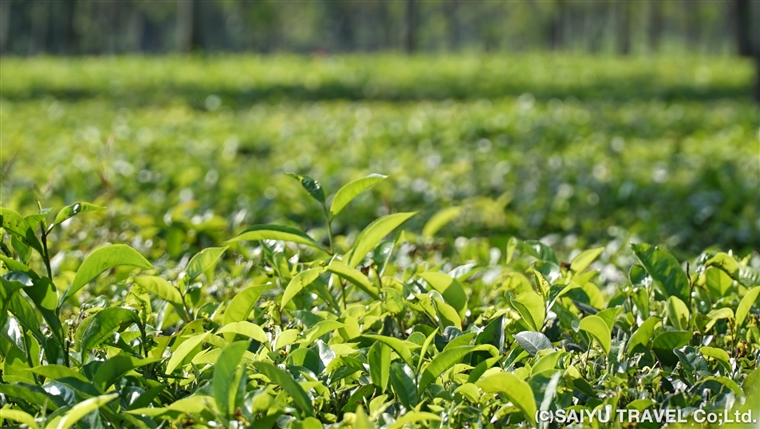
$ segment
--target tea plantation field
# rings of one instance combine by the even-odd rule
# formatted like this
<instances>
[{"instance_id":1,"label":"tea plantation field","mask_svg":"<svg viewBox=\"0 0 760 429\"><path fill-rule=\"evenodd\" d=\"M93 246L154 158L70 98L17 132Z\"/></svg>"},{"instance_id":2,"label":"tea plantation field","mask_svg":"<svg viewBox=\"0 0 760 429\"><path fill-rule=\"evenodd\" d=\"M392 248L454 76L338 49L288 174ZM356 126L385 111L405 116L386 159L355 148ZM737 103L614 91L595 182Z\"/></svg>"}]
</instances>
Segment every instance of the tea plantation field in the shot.
<instances>
[{"instance_id":1,"label":"tea plantation field","mask_svg":"<svg viewBox=\"0 0 760 429\"><path fill-rule=\"evenodd\" d=\"M404 57L392 55L332 57L269 56L64 58L3 59L0 101L2 181L0 263L0 416L5 425L35 428L405 428L632 427L633 420L618 421L621 411L661 415L636 427L662 427L666 413L677 410L684 420L668 427L755 427L760 418L760 203L760 113L750 100L752 63L726 57L616 58L526 54L517 56ZM580 422L555 417L611 412L612 421ZM701 422L720 413L722 421Z\"/></svg>"}]
</instances>

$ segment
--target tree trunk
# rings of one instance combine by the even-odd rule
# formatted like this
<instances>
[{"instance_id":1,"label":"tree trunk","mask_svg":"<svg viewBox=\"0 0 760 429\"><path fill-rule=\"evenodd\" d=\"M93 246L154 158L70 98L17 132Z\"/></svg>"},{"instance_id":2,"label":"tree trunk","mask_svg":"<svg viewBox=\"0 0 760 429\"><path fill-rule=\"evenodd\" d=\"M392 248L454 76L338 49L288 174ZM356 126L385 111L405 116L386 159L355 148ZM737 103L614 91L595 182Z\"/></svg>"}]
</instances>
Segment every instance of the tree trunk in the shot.
<instances>
[{"instance_id":1,"label":"tree trunk","mask_svg":"<svg viewBox=\"0 0 760 429\"><path fill-rule=\"evenodd\" d=\"M337 32L338 45L342 51L353 51L355 48L355 37L353 23L354 16L353 16L350 3L336 2L335 4L338 23Z\"/></svg>"},{"instance_id":2,"label":"tree trunk","mask_svg":"<svg viewBox=\"0 0 760 429\"><path fill-rule=\"evenodd\" d=\"M598 53L601 49L601 44L603 40L604 30L604 24L607 13L605 13L606 5L605 3L594 2L590 2L589 5L591 9L590 14L590 19L586 31L589 37L588 40L588 48L591 53Z\"/></svg>"},{"instance_id":3,"label":"tree trunk","mask_svg":"<svg viewBox=\"0 0 760 429\"><path fill-rule=\"evenodd\" d=\"M754 98L756 103L760 104L760 52L755 52L755 72L756 76L755 79Z\"/></svg>"},{"instance_id":4,"label":"tree trunk","mask_svg":"<svg viewBox=\"0 0 760 429\"><path fill-rule=\"evenodd\" d=\"M653 1L648 3L649 7L649 21L647 37L649 49L651 53L655 53L658 51L662 29L662 9L659 1Z\"/></svg>"},{"instance_id":5,"label":"tree trunk","mask_svg":"<svg viewBox=\"0 0 760 429\"><path fill-rule=\"evenodd\" d=\"M685 11L685 15L687 18L686 34L687 42L687 46L689 46L690 50L696 52L700 50L701 33L700 29L701 25L699 13L699 5L698 1L693 3L684 3Z\"/></svg>"},{"instance_id":6,"label":"tree trunk","mask_svg":"<svg viewBox=\"0 0 760 429\"><path fill-rule=\"evenodd\" d=\"M630 34L631 30L630 27L631 17L630 0L618 0L617 4L618 12L618 50L619 54L624 55L630 54L631 48Z\"/></svg>"},{"instance_id":7,"label":"tree trunk","mask_svg":"<svg viewBox=\"0 0 760 429\"><path fill-rule=\"evenodd\" d=\"M193 31L193 11L194 7L193 0L177 0L176 29L176 51L186 53L190 51L191 47Z\"/></svg>"},{"instance_id":8,"label":"tree trunk","mask_svg":"<svg viewBox=\"0 0 760 429\"><path fill-rule=\"evenodd\" d=\"M417 47L417 38L416 30L417 32L418 9L417 0L406 0L406 23L405 46L406 52L411 53L416 51Z\"/></svg>"},{"instance_id":9,"label":"tree trunk","mask_svg":"<svg viewBox=\"0 0 760 429\"><path fill-rule=\"evenodd\" d=\"M9 0L0 0L0 54L5 53L8 46L8 39L10 27L11 1Z\"/></svg>"},{"instance_id":10,"label":"tree trunk","mask_svg":"<svg viewBox=\"0 0 760 429\"><path fill-rule=\"evenodd\" d=\"M31 34L29 48L29 55L34 55L44 53L46 49L47 33L49 19L49 15L48 11L49 7L49 2L38 1L31 4Z\"/></svg>"},{"instance_id":11,"label":"tree trunk","mask_svg":"<svg viewBox=\"0 0 760 429\"><path fill-rule=\"evenodd\" d=\"M447 9L448 33L448 43L450 51L457 51L460 46L460 36L459 5L459 0L449 0Z\"/></svg>"},{"instance_id":12,"label":"tree trunk","mask_svg":"<svg viewBox=\"0 0 760 429\"><path fill-rule=\"evenodd\" d=\"M753 55L753 50L751 34L751 13L750 0L734 0L735 33L737 46L738 55L748 57Z\"/></svg>"},{"instance_id":13,"label":"tree trunk","mask_svg":"<svg viewBox=\"0 0 760 429\"><path fill-rule=\"evenodd\" d=\"M566 12L565 0L557 0L555 10L553 11L549 25L549 45L551 49L558 50L564 47L563 23Z\"/></svg>"}]
</instances>

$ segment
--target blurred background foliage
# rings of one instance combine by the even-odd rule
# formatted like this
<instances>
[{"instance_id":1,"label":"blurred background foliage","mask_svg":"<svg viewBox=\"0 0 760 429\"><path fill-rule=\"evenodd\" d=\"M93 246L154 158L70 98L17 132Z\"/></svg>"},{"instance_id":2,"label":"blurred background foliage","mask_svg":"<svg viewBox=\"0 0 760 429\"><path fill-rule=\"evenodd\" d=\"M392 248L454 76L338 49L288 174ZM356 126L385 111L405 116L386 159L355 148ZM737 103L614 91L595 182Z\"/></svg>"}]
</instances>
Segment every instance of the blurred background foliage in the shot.
<instances>
[{"instance_id":1,"label":"blurred background foliage","mask_svg":"<svg viewBox=\"0 0 760 429\"><path fill-rule=\"evenodd\" d=\"M96 216L89 232L108 240L134 239L141 250L178 257L211 244L250 223L287 222L314 227L312 234L323 237L319 208L304 200L296 183L279 173L293 171L318 178L330 192L350 180L375 171L391 178L349 208L352 213L337 221L336 232L348 234L386 212L424 209L419 225L443 207L462 206L466 209L444 232L448 237L484 235L500 246L511 236L540 239L574 248L635 238L671 246L679 256L696 254L712 244L745 252L759 245L760 118L751 98L757 94L760 3L752 1L515 1L493 2L446 1L280 2L254 1L0 1L2 205L29 214L38 198L48 208L87 199L111 208L106 221Z\"/></svg>"}]
</instances>

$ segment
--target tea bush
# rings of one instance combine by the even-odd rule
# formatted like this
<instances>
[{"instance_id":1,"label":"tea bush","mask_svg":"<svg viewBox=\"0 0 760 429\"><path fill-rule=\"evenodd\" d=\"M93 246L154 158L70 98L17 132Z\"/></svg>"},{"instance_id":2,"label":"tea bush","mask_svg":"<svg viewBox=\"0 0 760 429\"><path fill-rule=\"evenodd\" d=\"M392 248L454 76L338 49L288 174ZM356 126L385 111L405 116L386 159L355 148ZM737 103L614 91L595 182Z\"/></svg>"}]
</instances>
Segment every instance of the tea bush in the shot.
<instances>
[{"instance_id":1,"label":"tea bush","mask_svg":"<svg viewBox=\"0 0 760 429\"><path fill-rule=\"evenodd\" d=\"M488 236L501 248L513 236L550 239L564 251L632 238L669 245L683 259L715 244L746 254L760 239L757 197L759 113L751 103L752 61L713 57L616 58L527 54L515 56L410 57L389 55L312 58L281 56L58 58L2 59L2 162L14 161L3 177L3 205L19 211L41 199L50 208L85 200L110 207L112 230L151 243L151 257L189 255L231 234L242 223L286 223L325 236L319 212L296 197L280 173L293 171L319 178L331 188L376 171L390 176L333 226L336 233L349 234L383 214L417 208L425 210L411 222L419 228L432 214L453 204L466 209L445 231L446 236ZM565 237L575 241L567 247L556 239Z\"/></svg>"},{"instance_id":2,"label":"tea bush","mask_svg":"<svg viewBox=\"0 0 760 429\"><path fill-rule=\"evenodd\" d=\"M680 410L689 422L699 411L758 411L760 345L760 257L709 250L681 265L665 248L636 242L628 250L615 241L604 247L558 253L542 242L513 239L498 247L485 238L443 239L436 234L463 209L454 206L436 214L419 229L413 227L417 212L395 212L377 218L355 235L334 234L333 223L351 215L357 195L389 180L377 174L352 181L332 194L311 177L292 174L305 190L291 196L322 217L327 234L319 238L290 225L262 224L239 228L234 235L219 237L213 227L203 240L212 244L190 257L146 259L137 249L150 250L151 246L133 237L133 247L123 244L109 209L82 202L62 208L55 216L47 207L26 216L2 207L0 351L3 357L0 416L8 424L55 428L140 427L371 428L564 427L539 421L541 410L622 410L653 411ZM199 237L213 218L171 219L166 222L187 222ZM642 422L639 427L660 427L660 422ZM620 427L620 423L593 424L597 427Z\"/></svg>"}]
</instances>

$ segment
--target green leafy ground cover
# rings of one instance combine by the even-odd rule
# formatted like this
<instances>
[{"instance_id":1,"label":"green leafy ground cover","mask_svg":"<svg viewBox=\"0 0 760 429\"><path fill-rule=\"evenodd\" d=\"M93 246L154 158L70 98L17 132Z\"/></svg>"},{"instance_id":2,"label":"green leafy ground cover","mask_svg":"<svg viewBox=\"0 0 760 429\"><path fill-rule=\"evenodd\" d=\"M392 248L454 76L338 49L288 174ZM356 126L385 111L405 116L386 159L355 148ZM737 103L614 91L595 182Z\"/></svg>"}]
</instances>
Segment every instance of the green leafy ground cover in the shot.
<instances>
[{"instance_id":1,"label":"green leafy ground cover","mask_svg":"<svg viewBox=\"0 0 760 429\"><path fill-rule=\"evenodd\" d=\"M394 213L378 218L361 231L351 243L330 234L326 246L299 229L283 225L253 225L223 243L224 247L209 247L177 263L169 258L147 261L134 247L111 243L87 252L57 250L61 235L84 236L71 216L104 216L104 208L79 202L53 215L47 210L24 217L6 208L0 212L6 237L2 245L2 324L0 348L3 358L0 418L32 427L225 427L286 428L519 427L548 426L537 420L537 412L553 410L678 410L692 418L697 410L756 412L760 375L758 367L760 273L757 256L741 258L722 252L705 252L683 268L671 254L656 245L632 244L633 259L602 247L560 256L541 242L512 239L504 249L491 247L486 239L458 239L450 257L443 256L444 241L434 235L451 216L448 210L428 221L419 235L403 226L418 213ZM385 178L376 174L350 183L331 196L312 178L294 175L322 211L327 225L341 216L354 197ZM660 427L661 423L642 423L641 427Z\"/></svg>"},{"instance_id":2,"label":"green leafy ground cover","mask_svg":"<svg viewBox=\"0 0 760 429\"><path fill-rule=\"evenodd\" d=\"M750 63L727 59L603 59L527 55L515 57L403 58L391 56L328 58L271 57L60 59L2 59L2 244L0 248L0 352L1 356L0 415L6 425L37 427L440 428L537 426L536 410L679 410L693 418L695 410L753 410L758 420L760 257L750 249L758 242L757 110L749 103Z\"/></svg>"},{"instance_id":3,"label":"green leafy ground cover","mask_svg":"<svg viewBox=\"0 0 760 429\"><path fill-rule=\"evenodd\" d=\"M759 115L749 98L753 77L752 62L725 58L619 58L528 55L509 57L406 57L377 55L340 58L269 57L26 59L4 58L2 87L3 161L16 157L3 182L3 205L20 211L41 197L48 207L58 207L82 200L107 205L114 213L114 231L135 233L152 242L156 256L169 252L174 258L211 244L199 241L181 221L166 227L166 216L209 219L221 237L231 236L240 225L274 222L321 229L320 213L299 199L280 173L293 171L318 177L331 188L376 171L391 177L353 208L353 215L334 223L335 232L348 233L391 211L425 210L415 222L417 227L441 208L462 204L468 211L448 227L446 235L488 236L502 248L510 236L541 238L549 234L575 237L575 247L589 247L634 234L644 241L667 244L685 259L715 244L747 253L760 237L757 208ZM32 191L34 185L45 191L44 198ZM324 239L325 230L313 232Z\"/></svg>"}]
</instances>

